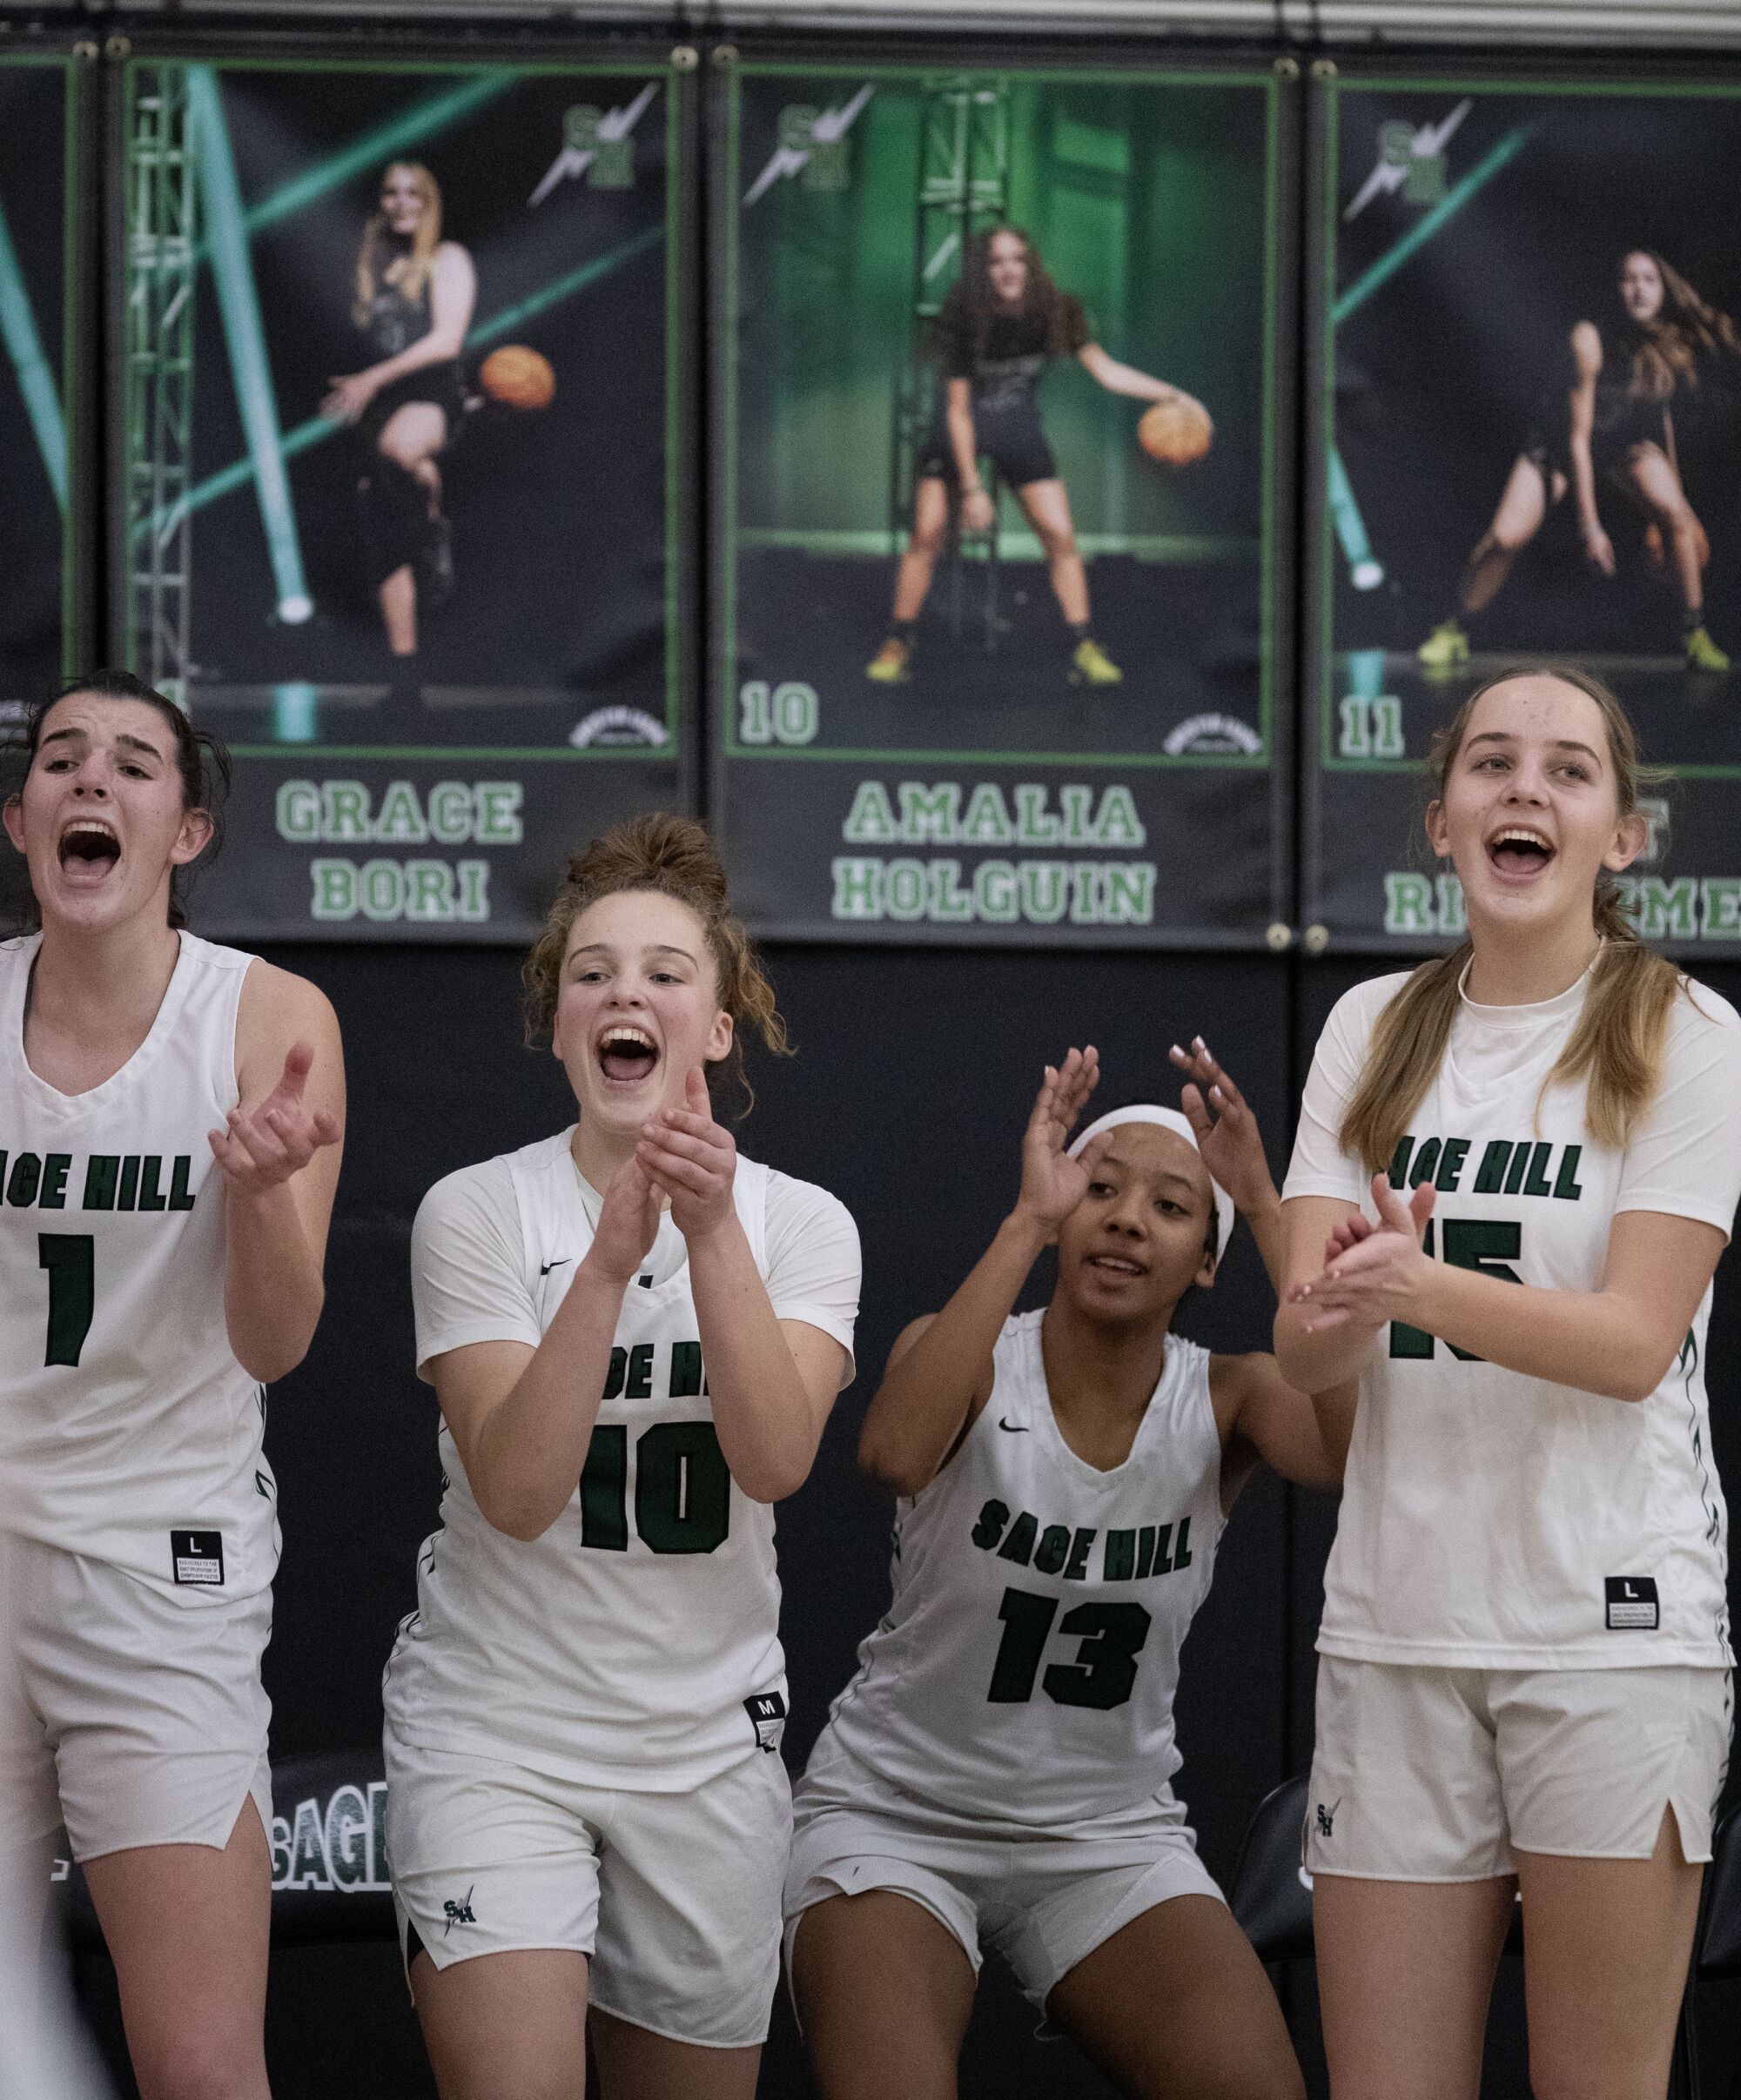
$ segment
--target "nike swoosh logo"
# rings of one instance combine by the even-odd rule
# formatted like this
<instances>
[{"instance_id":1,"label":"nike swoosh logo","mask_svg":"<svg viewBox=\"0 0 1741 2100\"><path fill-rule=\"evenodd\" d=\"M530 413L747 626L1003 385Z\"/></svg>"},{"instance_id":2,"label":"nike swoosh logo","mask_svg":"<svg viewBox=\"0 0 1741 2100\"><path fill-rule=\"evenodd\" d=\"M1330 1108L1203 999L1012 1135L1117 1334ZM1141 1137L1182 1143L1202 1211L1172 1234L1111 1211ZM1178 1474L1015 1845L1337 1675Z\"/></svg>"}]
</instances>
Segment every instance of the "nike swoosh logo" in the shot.
<instances>
[{"instance_id":1,"label":"nike swoosh logo","mask_svg":"<svg viewBox=\"0 0 1741 2100\"><path fill-rule=\"evenodd\" d=\"M541 1264L540 1272L541 1277L547 1275L555 1267L567 1265L573 1258L559 1258L555 1260Z\"/></svg>"},{"instance_id":2,"label":"nike swoosh logo","mask_svg":"<svg viewBox=\"0 0 1741 2100\"><path fill-rule=\"evenodd\" d=\"M999 1429L1011 1433L1029 1433L1028 1426L1012 1424L1005 1418L1000 1418L998 1424Z\"/></svg>"}]
</instances>

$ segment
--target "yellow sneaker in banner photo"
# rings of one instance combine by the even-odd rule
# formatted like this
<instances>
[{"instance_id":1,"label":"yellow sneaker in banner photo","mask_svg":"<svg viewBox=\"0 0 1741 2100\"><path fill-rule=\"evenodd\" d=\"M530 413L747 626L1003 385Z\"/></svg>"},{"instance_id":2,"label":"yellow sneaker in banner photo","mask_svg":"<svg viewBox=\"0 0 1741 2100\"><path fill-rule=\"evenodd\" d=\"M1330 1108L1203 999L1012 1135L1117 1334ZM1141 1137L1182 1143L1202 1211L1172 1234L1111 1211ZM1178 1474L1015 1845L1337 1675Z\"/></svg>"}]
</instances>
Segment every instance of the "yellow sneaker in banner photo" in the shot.
<instances>
[{"instance_id":1,"label":"yellow sneaker in banner photo","mask_svg":"<svg viewBox=\"0 0 1741 2100\"><path fill-rule=\"evenodd\" d=\"M1416 651L1417 659L1428 670L1448 671L1466 664L1471 653L1468 635L1455 619L1448 619L1441 623Z\"/></svg>"},{"instance_id":2,"label":"yellow sneaker in banner photo","mask_svg":"<svg viewBox=\"0 0 1741 2100\"><path fill-rule=\"evenodd\" d=\"M1731 658L1714 641L1704 626L1701 624L1688 631L1684 642L1685 662L1690 669L1712 673L1726 671L1730 667Z\"/></svg>"},{"instance_id":3,"label":"yellow sneaker in banner photo","mask_svg":"<svg viewBox=\"0 0 1741 2100\"><path fill-rule=\"evenodd\" d=\"M1077 646L1072 657L1072 678L1075 681L1098 685L1112 685L1122 681L1123 673L1098 642L1090 638L1084 638Z\"/></svg>"},{"instance_id":4,"label":"yellow sneaker in banner photo","mask_svg":"<svg viewBox=\"0 0 1741 2100\"><path fill-rule=\"evenodd\" d=\"M910 679L911 647L897 636L890 636L884 642L865 669L865 676L872 681L885 684L904 683Z\"/></svg>"}]
</instances>

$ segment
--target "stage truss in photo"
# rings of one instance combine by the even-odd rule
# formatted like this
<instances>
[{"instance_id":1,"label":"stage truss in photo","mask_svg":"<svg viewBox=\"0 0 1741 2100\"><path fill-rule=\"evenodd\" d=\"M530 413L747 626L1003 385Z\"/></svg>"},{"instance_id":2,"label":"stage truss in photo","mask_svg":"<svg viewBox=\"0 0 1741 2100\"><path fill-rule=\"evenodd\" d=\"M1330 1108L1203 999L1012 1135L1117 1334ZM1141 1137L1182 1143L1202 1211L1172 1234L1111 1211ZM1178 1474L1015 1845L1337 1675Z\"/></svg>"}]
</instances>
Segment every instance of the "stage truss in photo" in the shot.
<instances>
[{"instance_id":1,"label":"stage truss in photo","mask_svg":"<svg viewBox=\"0 0 1741 2100\"><path fill-rule=\"evenodd\" d=\"M137 668L152 684L185 706L191 614L191 515L187 501L192 460L196 205L185 67L168 63L137 65L130 70L125 122L127 198L126 267L123 348L126 443L126 569L131 634Z\"/></svg>"}]
</instances>

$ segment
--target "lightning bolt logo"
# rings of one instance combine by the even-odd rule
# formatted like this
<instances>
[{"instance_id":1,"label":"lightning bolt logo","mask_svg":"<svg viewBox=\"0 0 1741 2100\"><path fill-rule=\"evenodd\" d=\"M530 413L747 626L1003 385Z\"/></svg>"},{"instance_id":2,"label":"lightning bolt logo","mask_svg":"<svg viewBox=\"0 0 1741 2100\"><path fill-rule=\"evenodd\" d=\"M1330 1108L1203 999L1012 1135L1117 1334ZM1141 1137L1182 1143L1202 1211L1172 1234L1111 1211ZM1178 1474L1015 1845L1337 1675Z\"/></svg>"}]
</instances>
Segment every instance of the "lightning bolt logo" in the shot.
<instances>
[{"instance_id":1,"label":"lightning bolt logo","mask_svg":"<svg viewBox=\"0 0 1741 2100\"><path fill-rule=\"evenodd\" d=\"M747 210L777 182L800 174L810 160L810 149L783 144L775 150L743 201ZM824 146L837 144L846 133L875 91L870 84L861 88L841 109L823 111L816 117L811 131L815 144Z\"/></svg>"},{"instance_id":2,"label":"lightning bolt logo","mask_svg":"<svg viewBox=\"0 0 1741 2100\"><path fill-rule=\"evenodd\" d=\"M1394 195L1404 185L1408 172L1408 161L1388 159L1381 148L1379 158L1363 185L1342 214L1344 224L1359 215L1376 197ZM1414 131L1409 151L1412 159L1430 159L1443 152L1449 142L1473 107L1471 99L1465 98L1438 124L1422 124Z\"/></svg>"},{"instance_id":3,"label":"lightning bolt logo","mask_svg":"<svg viewBox=\"0 0 1741 2100\"><path fill-rule=\"evenodd\" d=\"M528 208L537 208L561 181L580 178L595 157L596 148L579 148L565 144L528 199ZM597 137L602 144L615 144L629 137L658 91L658 82L649 82L627 108L613 108L598 121Z\"/></svg>"}]
</instances>

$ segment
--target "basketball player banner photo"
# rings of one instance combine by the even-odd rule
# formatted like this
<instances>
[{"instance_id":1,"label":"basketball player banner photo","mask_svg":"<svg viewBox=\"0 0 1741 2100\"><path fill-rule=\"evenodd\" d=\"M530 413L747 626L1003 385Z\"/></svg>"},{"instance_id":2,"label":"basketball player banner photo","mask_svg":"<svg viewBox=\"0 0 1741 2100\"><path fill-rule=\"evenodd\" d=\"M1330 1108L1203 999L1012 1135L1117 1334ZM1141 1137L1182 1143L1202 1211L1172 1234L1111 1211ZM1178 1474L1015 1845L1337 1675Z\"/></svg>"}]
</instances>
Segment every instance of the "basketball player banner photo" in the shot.
<instances>
[{"instance_id":1,"label":"basketball player banner photo","mask_svg":"<svg viewBox=\"0 0 1741 2100\"><path fill-rule=\"evenodd\" d=\"M111 265L120 406L111 565L124 658L225 737L238 760L229 843L198 889L199 928L221 937L521 939L536 925L568 849L633 810L693 802L682 715L688 305L693 232L685 178L693 76L663 57L599 63L405 63L155 54L135 46L118 99L124 208Z\"/></svg>"},{"instance_id":2,"label":"basketball player banner photo","mask_svg":"<svg viewBox=\"0 0 1741 2100\"><path fill-rule=\"evenodd\" d=\"M0 450L8 465L6 501L0 508L0 568L7 585L0 598L0 752L20 753L28 707L74 667L86 638L92 575L83 429L90 389L83 356L82 265L97 238L97 181L87 111L95 99L92 64L65 50L57 54L0 56L0 124L8 144L0 166ZM0 854L0 918L26 893L21 857Z\"/></svg>"},{"instance_id":3,"label":"basketball player banner photo","mask_svg":"<svg viewBox=\"0 0 1741 2100\"><path fill-rule=\"evenodd\" d=\"M1741 77L1689 82L1505 78L1480 74L1321 77L1313 104L1317 195L1308 333L1316 361L1310 579L1319 603L1308 627L1303 918L1339 947L1415 951L1462 930L1461 891L1420 837L1420 770L1432 738L1478 681L1519 661L1571 660L1607 681L1627 705L1648 759L1673 768L1673 782L1650 795L1650 847L1626 879L1642 931L1682 954L1733 952L1741 937L1741 830L1733 819L1741 771L1741 231L1733 197L1741 154Z\"/></svg>"},{"instance_id":4,"label":"basketball player banner photo","mask_svg":"<svg viewBox=\"0 0 1741 2100\"><path fill-rule=\"evenodd\" d=\"M760 929L814 937L1132 945L1261 943L1288 903L1290 799L1281 696L1287 692L1282 398L1294 65L1093 70L938 59L897 65L759 59L735 65L709 107L716 307L713 317L715 811L733 864L735 891Z\"/></svg>"}]
</instances>

